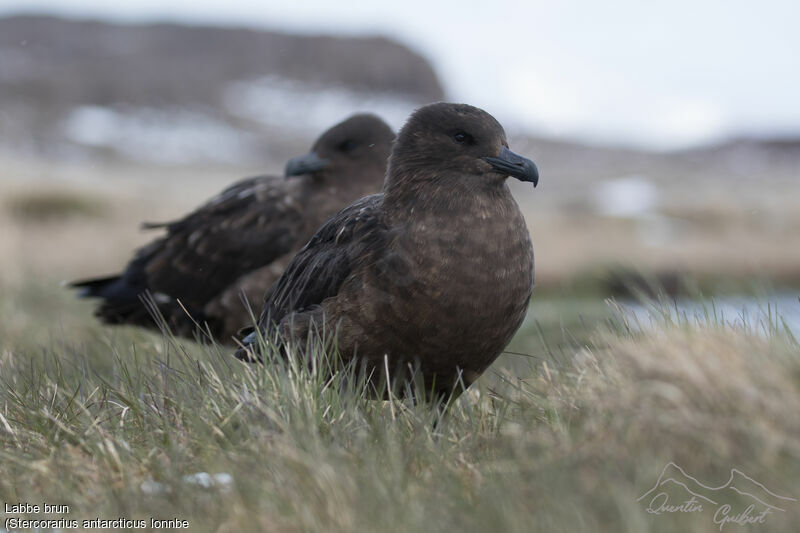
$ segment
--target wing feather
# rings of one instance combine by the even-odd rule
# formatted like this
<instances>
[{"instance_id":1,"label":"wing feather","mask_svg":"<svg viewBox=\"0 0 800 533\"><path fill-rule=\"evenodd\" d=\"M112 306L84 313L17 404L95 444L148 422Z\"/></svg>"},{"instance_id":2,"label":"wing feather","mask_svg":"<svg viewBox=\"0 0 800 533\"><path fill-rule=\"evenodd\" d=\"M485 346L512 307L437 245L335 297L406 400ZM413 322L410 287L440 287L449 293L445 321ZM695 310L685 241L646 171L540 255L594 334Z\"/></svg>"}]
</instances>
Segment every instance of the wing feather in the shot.
<instances>
[{"instance_id":1,"label":"wing feather","mask_svg":"<svg viewBox=\"0 0 800 533\"><path fill-rule=\"evenodd\" d=\"M267 293L259 324L263 328L280 321L293 312L300 312L320 304L327 298L335 296L356 265L369 260L369 255L381 254L387 237L387 228L383 219L381 206L382 194L376 194L364 198L337 213L322 226L303 249L294 257L281 277Z\"/></svg>"},{"instance_id":2,"label":"wing feather","mask_svg":"<svg viewBox=\"0 0 800 533\"><path fill-rule=\"evenodd\" d=\"M281 186L282 180L264 177L247 180L231 187L183 219L167 224L167 235L141 251L131 264L141 270L150 290L179 298L189 307L201 307L244 274L269 263L292 249L303 230L304 220L300 208Z\"/></svg>"}]
</instances>

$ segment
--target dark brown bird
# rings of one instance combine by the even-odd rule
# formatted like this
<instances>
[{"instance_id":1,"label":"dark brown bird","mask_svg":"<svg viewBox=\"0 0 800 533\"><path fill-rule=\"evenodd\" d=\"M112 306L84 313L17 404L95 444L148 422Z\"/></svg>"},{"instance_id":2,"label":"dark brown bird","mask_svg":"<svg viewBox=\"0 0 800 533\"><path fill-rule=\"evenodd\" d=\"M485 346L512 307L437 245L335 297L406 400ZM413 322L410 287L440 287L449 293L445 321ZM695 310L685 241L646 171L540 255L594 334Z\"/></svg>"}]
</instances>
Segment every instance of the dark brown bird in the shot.
<instances>
[{"instance_id":1,"label":"dark brown bird","mask_svg":"<svg viewBox=\"0 0 800 533\"><path fill-rule=\"evenodd\" d=\"M241 327L253 323L250 312L242 299L243 295L258 314L265 290L280 276L288 262L309 239L321 223L354 200L381 189L394 134L388 125L373 114L356 115L326 131L315 143L308 154L288 161L285 178L260 176L237 182L182 219L162 224L145 224L145 228L165 228L166 235L141 248L122 273L110 277L74 282L72 286L82 289L81 296L103 299L95 314L108 324L131 324L152 328L158 327L149 309L141 301L142 295L149 292L159 312L175 334L190 336L196 333L195 320L221 342L227 342Z\"/></svg>"},{"instance_id":2,"label":"dark brown bird","mask_svg":"<svg viewBox=\"0 0 800 533\"><path fill-rule=\"evenodd\" d=\"M296 339L301 347L310 333L335 330L338 352L346 361L357 356L377 385L389 369L393 379L406 379L409 366L419 370L427 390L438 396L459 392L459 377L467 387L497 358L519 327L526 312L533 285L533 250L525 221L505 182L509 175L536 185L539 174L533 162L510 151L502 125L483 110L464 104L438 103L416 110L399 134L391 154L384 192L361 199L329 219L289 264L285 272L267 294L258 327L269 338L277 326L281 339ZM235 355L244 360L259 359L257 333L251 333Z\"/></svg>"}]
</instances>

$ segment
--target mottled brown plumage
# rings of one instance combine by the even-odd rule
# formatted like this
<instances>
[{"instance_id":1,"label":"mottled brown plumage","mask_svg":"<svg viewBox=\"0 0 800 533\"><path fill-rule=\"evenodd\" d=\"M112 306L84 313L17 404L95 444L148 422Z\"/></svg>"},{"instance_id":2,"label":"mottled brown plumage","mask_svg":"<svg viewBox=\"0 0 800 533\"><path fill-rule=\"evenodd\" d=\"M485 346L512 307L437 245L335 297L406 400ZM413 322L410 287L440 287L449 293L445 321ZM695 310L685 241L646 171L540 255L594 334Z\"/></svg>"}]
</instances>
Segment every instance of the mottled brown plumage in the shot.
<instances>
[{"instance_id":1,"label":"mottled brown plumage","mask_svg":"<svg viewBox=\"0 0 800 533\"><path fill-rule=\"evenodd\" d=\"M195 332L194 319L219 340L226 342L242 327L252 323L252 317L242 299L243 294L257 315L265 292L280 275L290 259L308 240L323 221L354 200L381 189L394 133L377 116L361 114L353 117L331 128L318 139L308 155L293 159L287 164L286 178L260 176L239 181L182 219L164 224L145 224L149 228L165 228L166 235L141 248L121 275L77 282L72 285L83 289L82 296L102 298L96 313L105 323L156 327L156 323L140 298L148 291L168 325L178 334L189 336ZM177 300L189 311L190 319Z\"/></svg>"},{"instance_id":2,"label":"mottled brown plumage","mask_svg":"<svg viewBox=\"0 0 800 533\"><path fill-rule=\"evenodd\" d=\"M310 329L336 331L337 350L346 359L357 356L376 380L385 376L385 363L395 378L404 378L409 365L418 367L428 390L445 395L457 389L459 375L467 387L495 360L519 327L525 315L533 285L533 251L525 221L504 180L510 175L536 183L539 175L534 164L508 150L505 134L499 123L486 112L468 105L439 103L415 111L399 134L391 155L384 192L361 199L329 219L293 260L267 295L258 326L269 336L277 326L283 339L306 339ZM236 356L246 360L258 359L256 335L250 334Z\"/></svg>"}]
</instances>

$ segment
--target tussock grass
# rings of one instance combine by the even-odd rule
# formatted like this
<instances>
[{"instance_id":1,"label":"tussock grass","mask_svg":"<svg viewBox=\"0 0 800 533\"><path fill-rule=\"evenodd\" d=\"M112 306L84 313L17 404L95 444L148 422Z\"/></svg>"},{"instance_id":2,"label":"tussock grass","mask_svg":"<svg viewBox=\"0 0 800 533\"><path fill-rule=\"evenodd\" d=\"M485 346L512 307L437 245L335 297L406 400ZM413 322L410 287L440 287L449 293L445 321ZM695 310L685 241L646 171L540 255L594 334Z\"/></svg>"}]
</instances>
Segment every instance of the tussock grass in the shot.
<instances>
[{"instance_id":1,"label":"tussock grass","mask_svg":"<svg viewBox=\"0 0 800 533\"><path fill-rule=\"evenodd\" d=\"M442 415L438 407L395 397L385 403L368 399L369 389L356 371L317 349L316 365L282 360L267 348L267 365L246 365L233 359L228 350L130 330L100 328L67 302L40 313L72 311L59 333L44 337L30 334L41 325L24 311L13 331L0 329L4 335L0 355L0 499L6 502L69 504L71 518L185 518L196 531L642 531L706 531L716 528L710 515L651 515L637 498L650 488L669 460L711 484L722 484L734 466L775 491L800 498L800 345L775 321L771 328L734 327L712 317L701 325L665 310L654 325L635 324L623 314L579 329L593 332L574 336L558 315L527 324L516 343L526 346L531 357L507 355ZM753 531L794 531L800 507L798 502ZM197 473L226 474L213 480ZM340 365L332 378L327 365Z\"/></svg>"},{"instance_id":2,"label":"tussock grass","mask_svg":"<svg viewBox=\"0 0 800 533\"><path fill-rule=\"evenodd\" d=\"M84 217L93 218L102 217L106 212L105 207L100 199L65 191L40 191L36 192L18 193L5 200L5 207L16 220L23 223L28 222L57 222L74 217Z\"/></svg>"}]
</instances>

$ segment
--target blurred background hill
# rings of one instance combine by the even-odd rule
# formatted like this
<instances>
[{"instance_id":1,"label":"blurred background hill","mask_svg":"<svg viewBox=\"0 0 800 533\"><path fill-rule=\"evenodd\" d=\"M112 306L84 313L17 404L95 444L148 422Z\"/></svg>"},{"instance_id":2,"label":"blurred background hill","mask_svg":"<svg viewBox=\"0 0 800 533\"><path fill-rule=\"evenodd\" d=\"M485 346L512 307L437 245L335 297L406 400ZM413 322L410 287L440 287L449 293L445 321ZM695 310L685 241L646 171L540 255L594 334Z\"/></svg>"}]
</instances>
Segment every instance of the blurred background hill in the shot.
<instances>
[{"instance_id":1,"label":"blurred background hill","mask_svg":"<svg viewBox=\"0 0 800 533\"><path fill-rule=\"evenodd\" d=\"M5 149L60 159L111 157L176 164L210 161L237 164L273 158L280 160L350 112L356 103L402 120L405 109L443 98L442 86L428 61L399 42L380 37L299 36L278 32L165 24L127 25L39 16L13 16L0 19L0 105L3 115L0 141Z\"/></svg>"},{"instance_id":2,"label":"blurred background hill","mask_svg":"<svg viewBox=\"0 0 800 533\"><path fill-rule=\"evenodd\" d=\"M399 127L411 109L426 103L447 97L434 67L425 57L400 42L384 37L302 35L254 29L173 24L127 24L19 14L0 18L0 107L2 114L0 145L4 151L70 160L91 157L106 157L176 164L208 161L237 165L274 158L281 162L287 155L286 149L305 145L322 130L354 110L372 109ZM734 180L794 177L800 161L800 137L747 137L674 151L612 148L533 136L518 127L512 132L536 145L547 162L554 186L591 171L596 176L620 174L670 166L670 175L684 178L727 177Z\"/></svg>"},{"instance_id":3,"label":"blurred background hill","mask_svg":"<svg viewBox=\"0 0 800 533\"><path fill-rule=\"evenodd\" d=\"M430 49L422 38L414 46L391 32L335 32L282 30L204 23L125 21L12 13L0 18L0 181L7 228L0 242L21 272L39 271L62 279L113 270L124 262L132 248L153 237L136 229L141 219L176 218L239 177L267 172L280 173L287 158L306 151L320 131L358 111L374 111L398 129L411 111L424 103L478 94L475 104L484 106L505 124L515 150L533 157L542 171L542 186L537 192L511 183L528 219L537 249L537 273L540 290L587 286L604 294L615 293L620 279L638 273L668 281L687 276L710 287L723 279L739 289L751 282L800 285L800 135L790 128L733 128L699 142L637 142L635 127L648 125L648 116L632 117L636 106L612 110L633 128L626 139L557 133L546 111L539 122L502 104L504 93L528 92L542 110L566 105L556 93L545 99L537 90L540 82L523 76L493 77L497 56L491 50L471 60L466 70L486 73L478 86L455 77L446 57L421 51ZM693 139L696 118L679 109L674 120L685 116L686 139ZM583 89L587 101L608 90L598 86ZM43 262L41 242L49 242L53 257ZM664 113L654 92L653 114ZM529 52L534 62L552 52ZM474 56L475 46L464 42L463 47Z\"/></svg>"}]
</instances>

